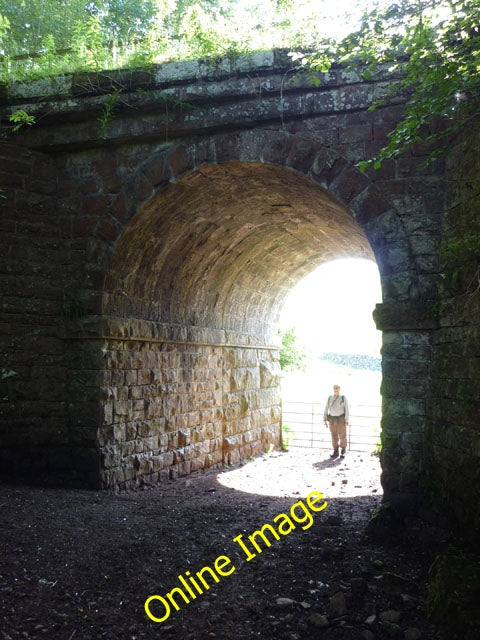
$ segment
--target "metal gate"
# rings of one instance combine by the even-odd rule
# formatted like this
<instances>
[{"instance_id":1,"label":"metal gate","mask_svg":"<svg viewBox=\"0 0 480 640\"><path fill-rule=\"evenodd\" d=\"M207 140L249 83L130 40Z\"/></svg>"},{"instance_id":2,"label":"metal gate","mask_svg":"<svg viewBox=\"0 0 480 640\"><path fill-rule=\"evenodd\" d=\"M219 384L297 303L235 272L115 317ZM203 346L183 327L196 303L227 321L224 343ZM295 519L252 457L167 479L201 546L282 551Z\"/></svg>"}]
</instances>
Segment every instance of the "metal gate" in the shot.
<instances>
[{"instance_id":1,"label":"metal gate","mask_svg":"<svg viewBox=\"0 0 480 640\"><path fill-rule=\"evenodd\" d=\"M288 442L288 447L299 447L321 449L331 449L331 442L330 433L323 423L323 417L324 403L304 402L283 400L283 425L284 441ZM356 405L350 413L350 423L347 429L347 437L348 451L371 452L378 447L380 440L381 407L377 405Z\"/></svg>"}]
</instances>

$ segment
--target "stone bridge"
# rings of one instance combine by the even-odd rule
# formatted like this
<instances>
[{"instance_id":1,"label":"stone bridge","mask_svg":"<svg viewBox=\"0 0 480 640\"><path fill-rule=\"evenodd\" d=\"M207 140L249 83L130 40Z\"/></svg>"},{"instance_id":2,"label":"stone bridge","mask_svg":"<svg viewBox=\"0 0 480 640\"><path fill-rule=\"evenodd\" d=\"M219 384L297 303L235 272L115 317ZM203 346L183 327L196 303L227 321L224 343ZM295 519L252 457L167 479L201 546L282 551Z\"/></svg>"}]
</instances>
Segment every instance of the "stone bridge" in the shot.
<instances>
[{"instance_id":1,"label":"stone bridge","mask_svg":"<svg viewBox=\"0 0 480 640\"><path fill-rule=\"evenodd\" d=\"M256 455L281 441L277 320L284 299L297 281L324 262L337 257L367 257L377 262L384 296L373 315L383 335L382 481L386 499L409 506L419 500L455 505L460 517L469 518L449 484L450 465L442 462L455 450L453 408L448 419L447 381L452 364L447 356L466 341L456 319L443 327L436 312L441 252L446 216L446 163L424 166L427 149L418 148L375 171L360 172L356 164L379 151L402 112L402 99L394 97L374 112L367 108L386 94L389 78L380 74L368 81L334 67L316 87L294 72L282 52L264 52L241 59L164 64L151 70L70 76L4 87L1 114L5 132L0 152L3 263L1 467L4 475L91 487L135 487ZM20 108L35 117L35 124L11 133L7 116ZM449 425L446 437L435 436L441 419ZM440 397L447 414L435 412Z\"/></svg>"}]
</instances>

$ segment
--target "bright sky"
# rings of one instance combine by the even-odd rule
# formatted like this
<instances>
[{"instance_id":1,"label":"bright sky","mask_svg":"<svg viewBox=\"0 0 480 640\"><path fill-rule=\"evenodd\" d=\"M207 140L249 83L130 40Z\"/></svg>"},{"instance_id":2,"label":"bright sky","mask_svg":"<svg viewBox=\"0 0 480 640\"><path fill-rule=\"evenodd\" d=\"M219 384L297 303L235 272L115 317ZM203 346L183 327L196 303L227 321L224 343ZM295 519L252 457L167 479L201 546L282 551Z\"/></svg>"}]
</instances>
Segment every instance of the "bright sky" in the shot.
<instances>
[{"instance_id":1,"label":"bright sky","mask_svg":"<svg viewBox=\"0 0 480 640\"><path fill-rule=\"evenodd\" d=\"M326 263L310 274L294 288L285 304L279 325L282 332L294 326L298 342L304 345L312 355L330 352L379 355L381 343L381 332L377 331L371 314L376 304L382 301L379 273L376 264L372 261L356 259L342 259ZM355 29L363 11L370 10L377 4L389 4L387 0L297 0L293 10L296 26L305 32L316 31L328 36L342 38ZM244 26L247 22L254 33L256 24L270 22L269 5L259 0L238 0L239 19Z\"/></svg>"},{"instance_id":2,"label":"bright sky","mask_svg":"<svg viewBox=\"0 0 480 640\"><path fill-rule=\"evenodd\" d=\"M381 344L381 332L376 329L372 316L376 304L382 301L379 272L377 266L372 260L352 259L332 260L319 267L296 285L285 303L281 317L280 325L282 332L293 326L300 344L305 345L309 351L319 354L327 352L366 354L378 356Z\"/></svg>"},{"instance_id":3,"label":"bright sky","mask_svg":"<svg viewBox=\"0 0 480 640\"><path fill-rule=\"evenodd\" d=\"M294 23L305 35L307 31L316 31L324 36L342 38L355 29L364 10L370 10L376 4L375 0L296 0L293 11ZM268 23L270 19L271 7L260 0L238 0L239 19L244 27L246 22L250 22L249 28L254 31L257 22ZM385 4L388 0L380 0L379 4Z\"/></svg>"}]
</instances>

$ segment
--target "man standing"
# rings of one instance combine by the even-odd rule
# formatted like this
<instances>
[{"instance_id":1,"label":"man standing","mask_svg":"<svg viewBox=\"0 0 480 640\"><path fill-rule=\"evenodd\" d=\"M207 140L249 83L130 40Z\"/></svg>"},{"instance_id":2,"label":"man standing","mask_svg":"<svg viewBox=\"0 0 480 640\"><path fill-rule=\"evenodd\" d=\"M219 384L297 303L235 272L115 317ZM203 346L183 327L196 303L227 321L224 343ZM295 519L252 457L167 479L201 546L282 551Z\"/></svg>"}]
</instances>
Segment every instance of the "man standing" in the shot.
<instances>
[{"instance_id":1,"label":"man standing","mask_svg":"<svg viewBox=\"0 0 480 640\"><path fill-rule=\"evenodd\" d=\"M333 394L328 397L324 412L324 421L325 425L330 427L333 449L333 454L329 457L333 459L338 458L340 445L341 450L340 458L344 458L347 444L346 435L346 428L349 422L349 407L348 402L345 396L340 394L340 385L333 385Z\"/></svg>"}]
</instances>

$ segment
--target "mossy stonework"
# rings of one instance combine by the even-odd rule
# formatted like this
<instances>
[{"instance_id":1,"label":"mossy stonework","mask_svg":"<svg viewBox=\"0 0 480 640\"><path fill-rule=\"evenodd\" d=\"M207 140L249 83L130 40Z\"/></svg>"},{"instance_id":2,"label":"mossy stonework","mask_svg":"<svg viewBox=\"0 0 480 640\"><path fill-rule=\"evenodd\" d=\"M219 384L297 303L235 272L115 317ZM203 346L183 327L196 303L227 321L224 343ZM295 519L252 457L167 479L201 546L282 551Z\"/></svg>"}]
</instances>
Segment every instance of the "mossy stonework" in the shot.
<instances>
[{"instance_id":1,"label":"mossy stonework","mask_svg":"<svg viewBox=\"0 0 480 640\"><path fill-rule=\"evenodd\" d=\"M0 114L5 123L11 110L22 109L36 117L35 126L9 134L1 150L2 187L7 197L1 199L6 304L1 325L3 366L18 373L7 380L8 400L3 403L1 459L5 473L64 479L88 487L131 487L250 457L280 442L281 411L276 323L283 301L294 284L320 264L337 257L365 257L378 262L384 297L373 315L384 336L383 365L382 481L387 499L407 508L421 498L426 456L432 454L431 432L434 402L449 402L445 384L432 375L440 345L438 295L445 200L445 167L442 161L425 168L422 149L383 165L380 170L361 173L355 165L379 151L402 111L401 101L391 97L385 107L369 112L368 107L384 94L389 80L381 75L366 82L339 69L322 75L318 88L300 76L285 84L290 72L283 56L267 51L260 56L211 66L200 63L164 65L142 74L99 78L64 78L54 96L32 86L10 87ZM104 101L116 86L123 89L113 118L98 136Z\"/></svg>"},{"instance_id":2,"label":"mossy stonework","mask_svg":"<svg viewBox=\"0 0 480 640\"><path fill-rule=\"evenodd\" d=\"M453 141L448 159L448 187L442 240L440 293L437 308L439 327L434 336L431 371L431 392L428 406L427 439L422 476L422 488L425 502L433 505L449 519L462 523L462 534L477 546L480 527L480 395L480 198L480 164L477 151L480 144L480 125L472 123L470 129Z\"/></svg>"}]
</instances>

